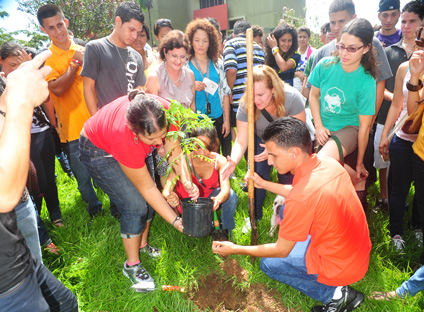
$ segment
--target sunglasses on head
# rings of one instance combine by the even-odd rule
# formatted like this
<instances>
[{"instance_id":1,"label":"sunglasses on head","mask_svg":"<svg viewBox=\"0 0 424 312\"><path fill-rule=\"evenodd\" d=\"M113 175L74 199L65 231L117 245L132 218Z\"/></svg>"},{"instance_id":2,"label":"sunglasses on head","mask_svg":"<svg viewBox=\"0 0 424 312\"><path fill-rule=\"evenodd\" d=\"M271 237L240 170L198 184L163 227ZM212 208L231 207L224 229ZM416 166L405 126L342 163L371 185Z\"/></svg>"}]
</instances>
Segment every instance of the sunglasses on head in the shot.
<instances>
[{"instance_id":1,"label":"sunglasses on head","mask_svg":"<svg viewBox=\"0 0 424 312\"><path fill-rule=\"evenodd\" d=\"M423 28L423 26L420 26L419 29L418 34L415 40L415 44L419 47L424 47L424 39L422 38L421 37L422 32Z\"/></svg>"},{"instance_id":2,"label":"sunglasses on head","mask_svg":"<svg viewBox=\"0 0 424 312\"><path fill-rule=\"evenodd\" d=\"M170 27L172 30L172 24L170 19L160 19L156 21L154 26L155 28L162 27Z\"/></svg>"}]
</instances>

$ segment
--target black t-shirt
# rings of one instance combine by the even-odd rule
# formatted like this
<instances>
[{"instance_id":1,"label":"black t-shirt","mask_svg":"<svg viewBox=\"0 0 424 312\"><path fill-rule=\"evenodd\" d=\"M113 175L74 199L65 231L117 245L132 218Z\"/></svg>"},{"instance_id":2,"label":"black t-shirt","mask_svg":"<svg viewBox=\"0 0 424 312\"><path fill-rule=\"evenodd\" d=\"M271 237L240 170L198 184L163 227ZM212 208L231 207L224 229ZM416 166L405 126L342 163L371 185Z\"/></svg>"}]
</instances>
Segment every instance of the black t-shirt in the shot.
<instances>
[{"instance_id":1,"label":"black t-shirt","mask_svg":"<svg viewBox=\"0 0 424 312\"><path fill-rule=\"evenodd\" d=\"M20 282L32 272L32 259L30 251L26 244L25 239L18 229L15 210L8 213L0 213L0 291L0 295Z\"/></svg>"}]
</instances>

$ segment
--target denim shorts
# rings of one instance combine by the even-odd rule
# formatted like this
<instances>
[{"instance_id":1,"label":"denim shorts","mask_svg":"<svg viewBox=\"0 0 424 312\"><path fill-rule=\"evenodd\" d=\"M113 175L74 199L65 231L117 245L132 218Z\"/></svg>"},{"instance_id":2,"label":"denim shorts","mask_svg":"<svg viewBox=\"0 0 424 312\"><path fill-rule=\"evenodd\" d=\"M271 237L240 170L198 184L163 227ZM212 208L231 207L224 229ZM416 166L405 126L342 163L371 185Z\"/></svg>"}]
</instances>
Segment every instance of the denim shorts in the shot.
<instances>
[{"instance_id":1,"label":"denim shorts","mask_svg":"<svg viewBox=\"0 0 424 312\"><path fill-rule=\"evenodd\" d=\"M122 216L120 217L121 235L124 238L131 238L139 236L143 231L147 222L152 220L154 211L145 200L137 189L127 177L116 160L109 154L103 150L97 147L86 137L80 135L80 147L81 159L96 184L100 186L109 197L111 202L115 203ZM148 156L145 161L151 175L153 166L152 157Z\"/></svg>"}]
</instances>

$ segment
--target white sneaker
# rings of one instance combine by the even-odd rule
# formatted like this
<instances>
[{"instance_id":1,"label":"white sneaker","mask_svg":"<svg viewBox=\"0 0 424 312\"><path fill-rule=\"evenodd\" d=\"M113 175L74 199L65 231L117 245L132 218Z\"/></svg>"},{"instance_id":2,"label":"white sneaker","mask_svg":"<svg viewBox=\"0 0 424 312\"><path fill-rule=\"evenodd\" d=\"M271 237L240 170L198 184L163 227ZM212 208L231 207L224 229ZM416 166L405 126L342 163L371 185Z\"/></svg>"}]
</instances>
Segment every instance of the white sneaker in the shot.
<instances>
[{"instance_id":1,"label":"white sneaker","mask_svg":"<svg viewBox=\"0 0 424 312\"><path fill-rule=\"evenodd\" d=\"M422 247L423 243L423 234L421 229L417 229L413 231L414 233L414 235L417 241L418 246L421 247Z\"/></svg>"},{"instance_id":2,"label":"white sneaker","mask_svg":"<svg viewBox=\"0 0 424 312\"><path fill-rule=\"evenodd\" d=\"M405 242L404 241L400 235L394 235L396 236L392 237L392 242L396 250L400 252L403 251Z\"/></svg>"},{"instance_id":3,"label":"white sneaker","mask_svg":"<svg viewBox=\"0 0 424 312\"><path fill-rule=\"evenodd\" d=\"M251 229L251 227L250 218L248 217L246 218L245 219L245 223L242 229L242 233L244 234L248 233Z\"/></svg>"}]
</instances>

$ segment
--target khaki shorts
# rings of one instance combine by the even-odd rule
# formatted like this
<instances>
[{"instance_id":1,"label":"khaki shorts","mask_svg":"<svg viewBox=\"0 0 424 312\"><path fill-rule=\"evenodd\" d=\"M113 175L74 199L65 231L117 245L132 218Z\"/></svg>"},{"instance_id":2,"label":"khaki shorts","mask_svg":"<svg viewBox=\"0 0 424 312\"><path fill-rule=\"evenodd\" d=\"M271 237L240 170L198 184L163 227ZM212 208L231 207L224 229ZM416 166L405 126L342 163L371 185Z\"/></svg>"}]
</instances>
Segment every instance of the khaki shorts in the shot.
<instances>
[{"instance_id":1,"label":"khaki shorts","mask_svg":"<svg viewBox=\"0 0 424 312\"><path fill-rule=\"evenodd\" d=\"M341 144L345 150L346 151L345 155L349 155L350 154L357 148L358 144L358 135L359 127L357 126L347 126L343 128L336 131L330 131L331 135L335 135L340 140Z\"/></svg>"}]
</instances>

